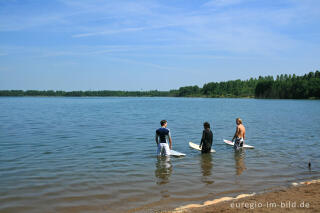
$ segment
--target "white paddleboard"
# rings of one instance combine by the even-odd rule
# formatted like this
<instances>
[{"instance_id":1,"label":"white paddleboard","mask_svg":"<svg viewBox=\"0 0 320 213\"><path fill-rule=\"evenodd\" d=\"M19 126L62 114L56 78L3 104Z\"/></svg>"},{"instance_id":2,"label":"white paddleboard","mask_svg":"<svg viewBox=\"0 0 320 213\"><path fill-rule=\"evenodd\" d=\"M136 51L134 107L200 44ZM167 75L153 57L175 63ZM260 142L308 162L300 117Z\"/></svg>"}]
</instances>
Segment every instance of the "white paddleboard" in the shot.
<instances>
[{"instance_id":1,"label":"white paddleboard","mask_svg":"<svg viewBox=\"0 0 320 213\"><path fill-rule=\"evenodd\" d=\"M170 150L170 156L185 156L186 154L176 151L172 150Z\"/></svg>"},{"instance_id":2,"label":"white paddleboard","mask_svg":"<svg viewBox=\"0 0 320 213\"><path fill-rule=\"evenodd\" d=\"M224 139L224 141L223 139L224 143L225 143L229 145L234 146L234 142L230 141ZM244 144L243 148L244 147L245 148L249 148L253 149L255 147L250 145Z\"/></svg>"},{"instance_id":3,"label":"white paddleboard","mask_svg":"<svg viewBox=\"0 0 320 213\"><path fill-rule=\"evenodd\" d=\"M194 149L201 151L201 148L200 150L199 145L192 142L189 142L189 146ZM211 149L211 153L216 152L214 149Z\"/></svg>"}]
</instances>

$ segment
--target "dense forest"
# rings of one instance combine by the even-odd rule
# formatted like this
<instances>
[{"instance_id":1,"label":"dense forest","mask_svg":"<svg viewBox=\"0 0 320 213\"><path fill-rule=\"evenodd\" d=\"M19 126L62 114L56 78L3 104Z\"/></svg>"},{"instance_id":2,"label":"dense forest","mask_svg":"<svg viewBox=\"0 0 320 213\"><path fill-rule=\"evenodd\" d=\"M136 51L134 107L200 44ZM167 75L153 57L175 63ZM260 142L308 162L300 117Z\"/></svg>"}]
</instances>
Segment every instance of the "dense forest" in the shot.
<instances>
[{"instance_id":1,"label":"dense forest","mask_svg":"<svg viewBox=\"0 0 320 213\"><path fill-rule=\"evenodd\" d=\"M297 99L316 98L320 98L320 71L315 72L311 72L302 76L290 75L283 75L277 76L274 81L273 77L266 78L258 82L255 89L255 98L269 98L292 99Z\"/></svg>"},{"instance_id":2,"label":"dense forest","mask_svg":"<svg viewBox=\"0 0 320 213\"><path fill-rule=\"evenodd\" d=\"M256 78L251 78L248 80L232 80L224 82L212 82L204 84L202 88L195 86L189 86L181 87L177 90L163 91L154 90L150 91L113 91L109 90L95 91L63 91L45 90L47 91L29 90L25 91L21 90L0 90L0 96L68 96L66 97L99 96L104 97L108 96L133 97L211 97L244 97L267 98L294 99L320 98L320 71L311 72L302 76L290 75L278 75L275 80L273 76L269 76Z\"/></svg>"}]
</instances>

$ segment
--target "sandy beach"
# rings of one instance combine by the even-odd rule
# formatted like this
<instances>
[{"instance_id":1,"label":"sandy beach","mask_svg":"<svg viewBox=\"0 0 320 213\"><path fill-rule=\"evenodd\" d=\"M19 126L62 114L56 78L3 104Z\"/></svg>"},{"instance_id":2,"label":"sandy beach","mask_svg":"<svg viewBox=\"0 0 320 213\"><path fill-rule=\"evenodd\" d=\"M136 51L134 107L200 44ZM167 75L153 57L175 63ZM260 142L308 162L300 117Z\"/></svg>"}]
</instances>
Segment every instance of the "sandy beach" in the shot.
<instances>
[{"instance_id":1,"label":"sandy beach","mask_svg":"<svg viewBox=\"0 0 320 213\"><path fill-rule=\"evenodd\" d=\"M320 180L312 180L314 181L309 181L297 183L293 183L291 187L287 188L280 188L274 191L264 193L239 195L236 197L225 197L211 201L207 201L202 204L191 204L177 208L172 212L197 213L222 212L224 213L229 212L320 212Z\"/></svg>"}]
</instances>

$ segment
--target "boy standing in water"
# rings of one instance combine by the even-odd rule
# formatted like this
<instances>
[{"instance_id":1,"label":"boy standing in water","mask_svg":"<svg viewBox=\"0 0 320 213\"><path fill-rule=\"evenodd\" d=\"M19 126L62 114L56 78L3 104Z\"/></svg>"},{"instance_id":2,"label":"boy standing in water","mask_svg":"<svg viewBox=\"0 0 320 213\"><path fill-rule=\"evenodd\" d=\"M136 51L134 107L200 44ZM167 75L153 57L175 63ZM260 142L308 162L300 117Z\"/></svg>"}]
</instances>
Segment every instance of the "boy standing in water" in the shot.
<instances>
[{"instance_id":1,"label":"boy standing in water","mask_svg":"<svg viewBox=\"0 0 320 213\"><path fill-rule=\"evenodd\" d=\"M167 126L167 122L166 120L163 120L160 122L161 126L162 127L156 130L156 135L155 139L158 146L157 153L158 156L163 155L167 156L170 155L170 150L172 147L172 141L171 137L170 130L166 128ZM170 144L170 148L168 145L168 140Z\"/></svg>"},{"instance_id":2,"label":"boy standing in water","mask_svg":"<svg viewBox=\"0 0 320 213\"><path fill-rule=\"evenodd\" d=\"M204 128L201 140L199 147L200 148L202 153L209 153L211 152L211 148L213 139L213 134L211 130L210 129L210 124L207 122L206 122L202 125L204 125Z\"/></svg>"},{"instance_id":3,"label":"boy standing in water","mask_svg":"<svg viewBox=\"0 0 320 213\"><path fill-rule=\"evenodd\" d=\"M237 128L236 126L236 131L232 140L232 141L235 140L234 145L235 148L242 147L243 147L244 143L245 135L245 130L246 132L244 125L242 124L242 120L239 118L237 118L236 120Z\"/></svg>"}]
</instances>

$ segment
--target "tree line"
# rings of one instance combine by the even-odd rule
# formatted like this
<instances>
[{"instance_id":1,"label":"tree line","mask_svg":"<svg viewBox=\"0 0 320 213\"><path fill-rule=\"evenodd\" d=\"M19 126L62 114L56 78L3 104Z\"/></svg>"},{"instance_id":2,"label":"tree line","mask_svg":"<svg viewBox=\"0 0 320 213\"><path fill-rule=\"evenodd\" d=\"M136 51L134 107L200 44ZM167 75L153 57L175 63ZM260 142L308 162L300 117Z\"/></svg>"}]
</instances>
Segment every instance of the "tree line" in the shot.
<instances>
[{"instance_id":1,"label":"tree line","mask_svg":"<svg viewBox=\"0 0 320 213\"><path fill-rule=\"evenodd\" d=\"M204 84L202 88L195 86L180 87L179 90L171 91L170 92L174 92L174 96L183 97L245 97L264 98L287 99L297 99L320 98L320 74L320 71L310 72L302 76L284 74L278 75L275 80L273 76L268 76L256 78L251 78L248 80L234 80L223 82L212 82Z\"/></svg>"},{"instance_id":2,"label":"tree line","mask_svg":"<svg viewBox=\"0 0 320 213\"><path fill-rule=\"evenodd\" d=\"M248 80L232 80L224 82L211 82L204 84L202 88L195 86L189 86L181 87L177 90L163 91L154 90L148 91L114 91L110 90L92 91L62 91L46 90L42 91L36 90L0 90L0 96L54 96L77 97L91 96L96 97L106 97L110 96L127 97L242 97L269 98L292 99L320 98L320 71L315 71L301 76L282 74L277 76L275 80L273 76L268 76L256 78L251 78Z\"/></svg>"},{"instance_id":3,"label":"tree line","mask_svg":"<svg viewBox=\"0 0 320 213\"><path fill-rule=\"evenodd\" d=\"M29 90L25 91L21 90L0 90L0 96L55 96L76 97L106 97L110 96L131 97L164 97L169 96L169 92L167 91L159 91L155 90L147 91L114 91L110 90L92 91L64 91L44 90L42 91L38 90Z\"/></svg>"},{"instance_id":4,"label":"tree line","mask_svg":"<svg viewBox=\"0 0 320 213\"><path fill-rule=\"evenodd\" d=\"M302 76L290 75L278 75L275 80L271 75L269 78L261 80L256 86L255 91L255 98L268 98L291 99L300 99L315 98L320 99L320 71L315 72L311 72Z\"/></svg>"}]
</instances>

